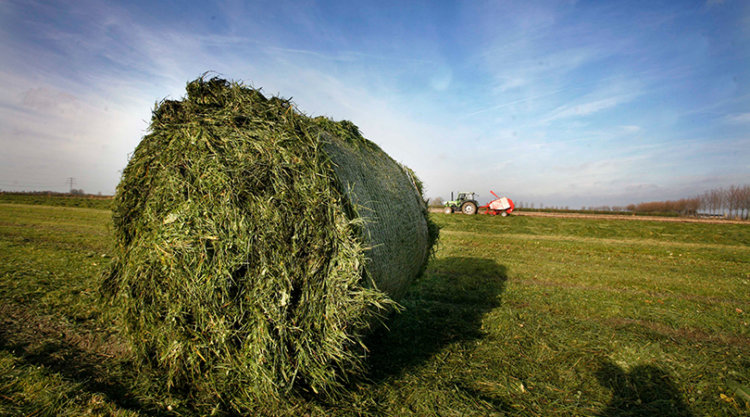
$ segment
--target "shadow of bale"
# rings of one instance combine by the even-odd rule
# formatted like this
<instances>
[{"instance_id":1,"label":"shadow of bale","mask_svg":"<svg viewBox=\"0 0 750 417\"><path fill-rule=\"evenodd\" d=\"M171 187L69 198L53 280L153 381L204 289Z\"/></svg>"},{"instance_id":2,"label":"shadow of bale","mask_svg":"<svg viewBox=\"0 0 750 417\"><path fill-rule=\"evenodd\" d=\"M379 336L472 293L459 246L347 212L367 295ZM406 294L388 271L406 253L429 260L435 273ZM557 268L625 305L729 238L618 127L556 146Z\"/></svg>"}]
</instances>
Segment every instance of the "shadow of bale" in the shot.
<instances>
[{"instance_id":1,"label":"shadow of bale","mask_svg":"<svg viewBox=\"0 0 750 417\"><path fill-rule=\"evenodd\" d=\"M612 390L613 396L606 408L598 415L602 417L649 416L678 417L688 417L693 415L688 408L669 374L656 366L650 365L640 365L627 372L611 362L607 361L602 363L596 373L597 378L601 385Z\"/></svg>"},{"instance_id":2,"label":"shadow of bale","mask_svg":"<svg viewBox=\"0 0 750 417\"><path fill-rule=\"evenodd\" d=\"M449 257L432 260L421 279L414 283L400 303L406 309L401 313L393 316L387 323L388 328L377 329L365 342L371 352L368 361L370 371L369 377L375 381L397 374L423 363L448 344L473 340L483 337L481 322L484 315L500 305L500 296L504 289L507 276L506 268L489 259L469 257Z\"/></svg>"}]
</instances>

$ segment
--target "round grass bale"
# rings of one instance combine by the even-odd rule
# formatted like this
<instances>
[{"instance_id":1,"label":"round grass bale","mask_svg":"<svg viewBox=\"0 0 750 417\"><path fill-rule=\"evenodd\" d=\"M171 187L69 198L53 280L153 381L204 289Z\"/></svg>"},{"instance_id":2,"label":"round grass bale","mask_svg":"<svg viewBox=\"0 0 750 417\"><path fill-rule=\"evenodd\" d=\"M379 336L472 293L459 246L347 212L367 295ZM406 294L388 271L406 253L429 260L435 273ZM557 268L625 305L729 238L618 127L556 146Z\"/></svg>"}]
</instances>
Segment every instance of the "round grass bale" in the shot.
<instances>
[{"instance_id":1,"label":"round grass bale","mask_svg":"<svg viewBox=\"0 0 750 417\"><path fill-rule=\"evenodd\" d=\"M385 314L425 266L438 230L428 219L418 179L369 140L350 122L334 122L324 117L310 118L298 112L288 100L264 97L259 90L217 78L200 78L187 84L187 97L178 101L163 100L154 110L149 132L137 146L118 185L113 212L116 252L111 271L102 284L139 361L165 374L168 388L187 392L201 402L241 410L263 404L296 390L318 393L336 392L348 376L363 371L364 335Z\"/></svg>"}]
</instances>

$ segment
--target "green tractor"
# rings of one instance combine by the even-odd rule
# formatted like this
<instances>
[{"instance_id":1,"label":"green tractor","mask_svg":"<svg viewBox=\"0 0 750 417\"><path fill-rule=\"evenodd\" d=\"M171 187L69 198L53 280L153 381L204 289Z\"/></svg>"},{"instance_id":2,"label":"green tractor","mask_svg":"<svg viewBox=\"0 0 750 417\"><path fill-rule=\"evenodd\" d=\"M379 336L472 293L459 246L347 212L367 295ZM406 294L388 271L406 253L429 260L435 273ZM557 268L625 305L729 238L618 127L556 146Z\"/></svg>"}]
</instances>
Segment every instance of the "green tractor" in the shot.
<instances>
[{"instance_id":1,"label":"green tractor","mask_svg":"<svg viewBox=\"0 0 750 417\"><path fill-rule=\"evenodd\" d=\"M451 214L455 212L460 212L469 215L473 215L477 213L478 204L474 192L459 192L457 198L453 200L453 192L451 192L451 201L446 201L444 211L445 214Z\"/></svg>"}]
</instances>

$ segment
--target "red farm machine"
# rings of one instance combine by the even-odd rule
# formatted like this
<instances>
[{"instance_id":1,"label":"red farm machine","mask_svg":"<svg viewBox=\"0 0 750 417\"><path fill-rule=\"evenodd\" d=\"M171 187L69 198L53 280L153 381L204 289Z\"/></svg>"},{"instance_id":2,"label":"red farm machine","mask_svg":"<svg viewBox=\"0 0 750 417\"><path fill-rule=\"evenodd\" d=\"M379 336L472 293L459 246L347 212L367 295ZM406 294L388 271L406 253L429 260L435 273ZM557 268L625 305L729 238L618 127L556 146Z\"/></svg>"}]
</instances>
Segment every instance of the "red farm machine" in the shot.
<instances>
[{"instance_id":1,"label":"red farm machine","mask_svg":"<svg viewBox=\"0 0 750 417\"><path fill-rule=\"evenodd\" d=\"M484 206L478 207L481 209L485 209L484 214L496 215L500 215L505 217L512 213L515 207L515 206L512 200L506 197L500 197L492 191L489 192L497 198Z\"/></svg>"}]
</instances>

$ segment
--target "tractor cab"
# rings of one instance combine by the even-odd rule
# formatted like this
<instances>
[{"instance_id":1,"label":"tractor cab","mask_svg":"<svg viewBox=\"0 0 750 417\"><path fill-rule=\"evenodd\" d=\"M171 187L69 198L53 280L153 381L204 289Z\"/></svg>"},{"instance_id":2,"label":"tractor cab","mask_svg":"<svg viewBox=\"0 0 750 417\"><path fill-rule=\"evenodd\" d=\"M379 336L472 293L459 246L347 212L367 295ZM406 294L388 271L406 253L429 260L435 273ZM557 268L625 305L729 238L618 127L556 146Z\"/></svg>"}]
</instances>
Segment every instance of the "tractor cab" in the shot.
<instances>
[{"instance_id":1,"label":"tractor cab","mask_svg":"<svg viewBox=\"0 0 750 417\"><path fill-rule=\"evenodd\" d=\"M475 193L471 192L459 192L457 200L458 200L462 202L476 200L475 195Z\"/></svg>"}]
</instances>

